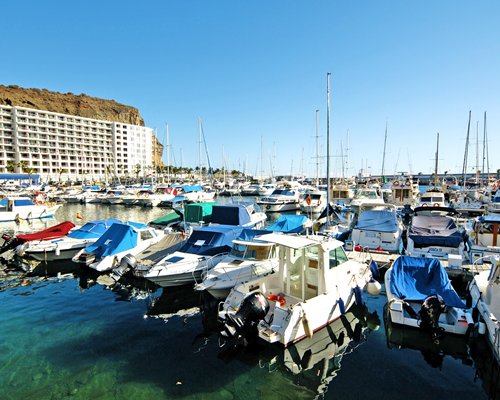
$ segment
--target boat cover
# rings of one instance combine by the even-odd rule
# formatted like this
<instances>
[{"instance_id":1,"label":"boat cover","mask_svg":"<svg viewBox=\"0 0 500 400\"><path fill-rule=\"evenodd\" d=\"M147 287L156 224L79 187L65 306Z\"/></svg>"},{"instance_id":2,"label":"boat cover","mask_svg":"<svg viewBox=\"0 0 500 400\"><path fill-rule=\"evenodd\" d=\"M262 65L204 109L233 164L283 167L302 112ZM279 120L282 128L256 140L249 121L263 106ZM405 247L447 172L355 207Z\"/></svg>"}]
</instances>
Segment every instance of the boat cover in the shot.
<instances>
[{"instance_id":1,"label":"boat cover","mask_svg":"<svg viewBox=\"0 0 500 400\"><path fill-rule=\"evenodd\" d=\"M195 203L189 204L185 206L185 216L186 222L197 223L201 221L206 222L210 222L212 216L213 208L216 203L212 202L205 203Z\"/></svg>"},{"instance_id":2,"label":"boat cover","mask_svg":"<svg viewBox=\"0 0 500 400\"><path fill-rule=\"evenodd\" d=\"M415 215L412 224L409 229L409 236L414 242L415 247L439 246L454 247L458 247L463 240L463 238L456 225L453 219L445 216L439 216Z\"/></svg>"},{"instance_id":3,"label":"boat cover","mask_svg":"<svg viewBox=\"0 0 500 400\"><path fill-rule=\"evenodd\" d=\"M500 216L498 215L486 215L478 218L478 221L482 223L500 223Z\"/></svg>"},{"instance_id":4,"label":"boat cover","mask_svg":"<svg viewBox=\"0 0 500 400\"><path fill-rule=\"evenodd\" d=\"M35 205L31 199L25 198L23 199L14 199L14 206L33 206Z\"/></svg>"},{"instance_id":5,"label":"boat cover","mask_svg":"<svg viewBox=\"0 0 500 400\"><path fill-rule=\"evenodd\" d=\"M242 230L242 231L238 237L237 240L242 241L253 241L256 236L271 233L269 230L262 230L246 228Z\"/></svg>"},{"instance_id":6,"label":"boat cover","mask_svg":"<svg viewBox=\"0 0 500 400\"><path fill-rule=\"evenodd\" d=\"M390 290L396 297L400 299L417 301L424 300L430 295L437 295L441 296L447 306L462 308L467 308L453 288L447 274L438 259L419 257L400 256L394 261L391 271Z\"/></svg>"},{"instance_id":7,"label":"boat cover","mask_svg":"<svg viewBox=\"0 0 500 400\"><path fill-rule=\"evenodd\" d=\"M50 240L58 238L67 235L69 231L75 227L75 224L70 221L66 221L59 224L41 231L33 233L25 234L21 234L17 235L17 239L22 243L35 240Z\"/></svg>"},{"instance_id":8,"label":"boat cover","mask_svg":"<svg viewBox=\"0 0 500 400\"><path fill-rule=\"evenodd\" d=\"M212 218L211 222L215 224L228 225L245 225L251 222L251 218L245 206L241 205L214 205L212 211Z\"/></svg>"},{"instance_id":9,"label":"boat cover","mask_svg":"<svg viewBox=\"0 0 500 400\"><path fill-rule=\"evenodd\" d=\"M120 223L115 223L94 243L85 248L86 252L95 254L97 258L102 258L116 254L133 248L137 245L138 239L138 232L131 225Z\"/></svg>"},{"instance_id":10,"label":"boat cover","mask_svg":"<svg viewBox=\"0 0 500 400\"><path fill-rule=\"evenodd\" d=\"M361 213L356 224L355 229L371 231L384 232L389 232L391 233L398 232L399 228L398 222L394 213L390 211L386 210L367 210Z\"/></svg>"},{"instance_id":11,"label":"boat cover","mask_svg":"<svg viewBox=\"0 0 500 400\"><path fill-rule=\"evenodd\" d=\"M185 192L187 193L199 191L203 191L203 187L199 185L183 185L182 188L184 191Z\"/></svg>"},{"instance_id":12,"label":"boat cover","mask_svg":"<svg viewBox=\"0 0 500 400\"><path fill-rule=\"evenodd\" d=\"M103 233L107 231L112 224L117 223L123 223L119 220L115 219L107 219L103 220L97 220L88 222L80 228L68 234L67 236L74 239L96 239L100 237Z\"/></svg>"},{"instance_id":13,"label":"boat cover","mask_svg":"<svg viewBox=\"0 0 500 400\"><path fill-rule=\"evenodd\" d=\"M167 214L150 222L151 225L165 225L167 226L177 222L180 222L182 219L182 212L176 209L172 209L167 212Z\"/></svg>"},{"instance_id":14,"label":"boat cover","mask_svg":"<svg viewBox=\"0 0 500 400\"><path fill-rule=\"evenodd\" d=\"M302 215L283 215L268 228L269 231L277 232L290 233L301 233L305 230L304 226L309 220L308 216Z\"/></svg>"},{"instance_id":15,"label":"boat cover","mask_svg":"<svg viewBox=\"0 0 500 400\"><path fill-rule=\"evenodd\" d=\"M188 240L179 251L181 252L202 255L214 255L230 251L232 247L232 241L236 239L241 233L244 227L238 226L226 226L219 225L215 226L210 226L194 229Z\"/></svg>"}]
</instances>

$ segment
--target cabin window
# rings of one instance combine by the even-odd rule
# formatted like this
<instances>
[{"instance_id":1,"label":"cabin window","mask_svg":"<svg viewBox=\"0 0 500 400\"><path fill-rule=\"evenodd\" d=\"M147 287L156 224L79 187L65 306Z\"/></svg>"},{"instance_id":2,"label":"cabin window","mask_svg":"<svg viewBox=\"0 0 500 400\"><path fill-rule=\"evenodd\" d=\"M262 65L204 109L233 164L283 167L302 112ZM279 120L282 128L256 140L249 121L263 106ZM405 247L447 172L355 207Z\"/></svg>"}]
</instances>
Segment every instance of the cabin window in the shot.
<instances>
[{"instance_id":1,"label":"cabin window","mask_svg":"<svg viewBox=\"0 0 500 400\"><path fill-rule=\"evenodd\" d=\"M329 265L330 269L334 268L348 260L343 248L341 247L337 247L329 252Z\"/></svg>"},{"instance_id":2,"label":"cabin window","mask_svg":"<svg viewBox=\"0 0 500 400\"><path fill-rule=\"evenodd\" d=\"M306 262L305 269L305 294L304 299L309 299L318 296L318 280L319 282L318 274L319 260L317 247L310 247L305 249L305 258Z\"/></svg>"},{"instance_id":3,"label":"cabin window","mask_svg":"<svg viewBox=\"0 0 500 400\"><path fill-rule=\"evenodd\" d=\"M290 249L289 254L289 265L290 287L290 294L295 297L303 299L302 290L303 276L302 272L304 260L303 254L303 250Z\"/></svg>"},{"instance_id":4,"label":"cabin window","mask_svg":"<svg viewBox=\"0 0 500 400\"><path fill-rule=\"evenodd\" d=\"M153 237L152 233L148 230L145 230L140 232L141 240L147 240L152 238Z\"/></svg>"}]
</instances>

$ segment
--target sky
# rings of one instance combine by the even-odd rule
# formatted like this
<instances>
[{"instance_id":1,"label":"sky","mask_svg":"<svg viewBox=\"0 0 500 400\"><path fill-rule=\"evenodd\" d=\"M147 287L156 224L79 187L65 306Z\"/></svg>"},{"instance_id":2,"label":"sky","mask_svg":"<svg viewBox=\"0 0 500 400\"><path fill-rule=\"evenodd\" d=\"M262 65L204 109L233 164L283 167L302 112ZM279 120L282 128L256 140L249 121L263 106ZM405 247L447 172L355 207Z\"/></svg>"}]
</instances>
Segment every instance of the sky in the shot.
<instances>
[{"instance_id":1,"label":"sky","mask_svg":"<svg viewBox=\"0 0 500 400\"><path fill-rule=\"evenodd\" d=\"M166 145L166 127L168 123L170 163L176 166L199 166L199 123L201 119L210 165L261 175L303 174L310 177L326 175L327 131L330 137L330 176L353 176L363 170L375 175L399 172L431 174L434 170L439 132L438 173L460 174L463 168L469 114L471 110L470 142L467 165L469 173L488 165L491 172L500 168L498 149L500 145L500 0L367 0L363 1L317 0L259 0L247 1L211 0L77 1L26 0L2 3L0 84L88 95L113 100L138 108L147 127L155 128L160 141ZM327 77L330 72L330 126L327 130ZM487 112L487 146L484 146L484 112ZM202 150L202 165L207 166L207 151ZM483 161L483 147L487 147L489 158ZM384 139L387 125L387 138L384 158Z\"/></svg>"}]
</instances>

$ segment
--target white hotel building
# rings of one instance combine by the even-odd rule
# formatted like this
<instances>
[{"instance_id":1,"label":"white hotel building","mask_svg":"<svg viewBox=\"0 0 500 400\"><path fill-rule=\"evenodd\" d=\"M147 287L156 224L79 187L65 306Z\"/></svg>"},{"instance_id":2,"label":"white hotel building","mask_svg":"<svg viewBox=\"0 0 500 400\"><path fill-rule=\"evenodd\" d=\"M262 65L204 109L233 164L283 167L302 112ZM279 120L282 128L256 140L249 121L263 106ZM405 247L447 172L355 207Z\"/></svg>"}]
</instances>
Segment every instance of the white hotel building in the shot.
<instances>
[{"instance_id":1,"label":"white hotel building","mask_svg":"<svg viewBox=\"0 0 500 400\"><path fill-rule=\"evenodd\" d=\"M19 166L24 165L31 168L31 173L40 175L43 181L74 180L102 180L112 176L145 176L151 173L154 167L153 154L153 143L157 142L152 128L122 123L88 118L22 107L0 105L0 173L7 173L8 160L16 165L16 172L23 172Z\"/></svg>"}]
</instances>

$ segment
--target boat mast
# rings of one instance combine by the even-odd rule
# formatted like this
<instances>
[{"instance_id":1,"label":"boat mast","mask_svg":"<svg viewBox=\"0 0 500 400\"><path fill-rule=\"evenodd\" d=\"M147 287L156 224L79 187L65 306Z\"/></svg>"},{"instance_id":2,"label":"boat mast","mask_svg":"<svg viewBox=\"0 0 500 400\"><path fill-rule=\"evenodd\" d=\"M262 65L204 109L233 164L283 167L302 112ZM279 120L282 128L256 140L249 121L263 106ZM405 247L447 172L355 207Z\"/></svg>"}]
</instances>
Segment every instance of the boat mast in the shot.
<instances>
[{"instance_id":1,"label":"boat mast","mask_svg":"<svg viewBox=\"0 0 500 400\"><path fill-rule=\"evenodd\" d=\"M167 161L167 183L170 183L170 153L169 134L169 126L167 122L166 127L166 143Z\"/></svg>"},{"instance_id":2,"label":"boat mast","mask_svg":"<svg viewBox=\"0 0 500 400\"><path fill-rule=\"evenodd\" d=\"M438 176L438 165L439 147L439 133L437 133L437 144L435 158L435 162L434 181L434 188L437 188Z\"/></svg>"},{"instance_id":3,"label":"boat mast","mask_svg":"<svg viewBox=\"0 0 500 400\"><path fill-rule=\"evenodd\" d=\"M388 123L386 119L385 135L384 140L383 154L382 167L381 173L382 179L382 183L385 183L385 178L384 174L385 170L385 159L386 151L387 133L387 127Z\"/></svg>"},{"instance_id":4,"label":"boat mast","mask_svg":"<svg viewBox=\"0 0 500 400\"><path fill-rule=\"evenodd\" d=\"M329 205L330 195L329 197L330 191L330 75L331 75L328 71L327 76L327 137L327 141L326 145L327 149L327 157L326 162L327 166L326 177L327 190L326 199L326 229L329 229Z\"/></svg>"},{"instance_id":5,"label":"boat mast","mask_svg":"<svg viewBox=\"0 0 500 400\"><path fill-rule=\"evenodd\" d=\"M319 185L319 143L318 124L318 116L319 110L316 110L316 135L316 187L320 186Z\"/></svg>"},{"instance_id":6,"label":"boat mast","mask_svg":"<svg viewBox=\"0 0 500 400\"><path fill-rule=\"evenodd\" d=\"M479 121L477 121L476 126L476 184L480 183L479 182L479 172L480 174L479 167Z\"/></svg>"},{"instance_id":7,"label":"boat mast","mask_svg":"<svg viewBox=\"0 0 500 400\"><path fill-rule=\"evenodd\" d=\"M489 184L489 159L488 154L487 137L486 110L484 113L484 121L483 142L483 162L482 171L483 173L485 171L485 167L484 163L486 158L487 167L487 171L486 169L488 182Z\"/></svg>"},{"instance_id":8,"label":"boat mast","mask_svg":"<svg viewBox=\"0 0 500 400\"><path fill-rule=\"evenodd\" d=\"M463 169L462 173L463 181L463 190L465 190L466 180L467 162L468 152L469 140L470 128L471 116L471 112L469 109L469 115L467 132L465 148L464 155Z\"/></svg>"}]
</instances>

